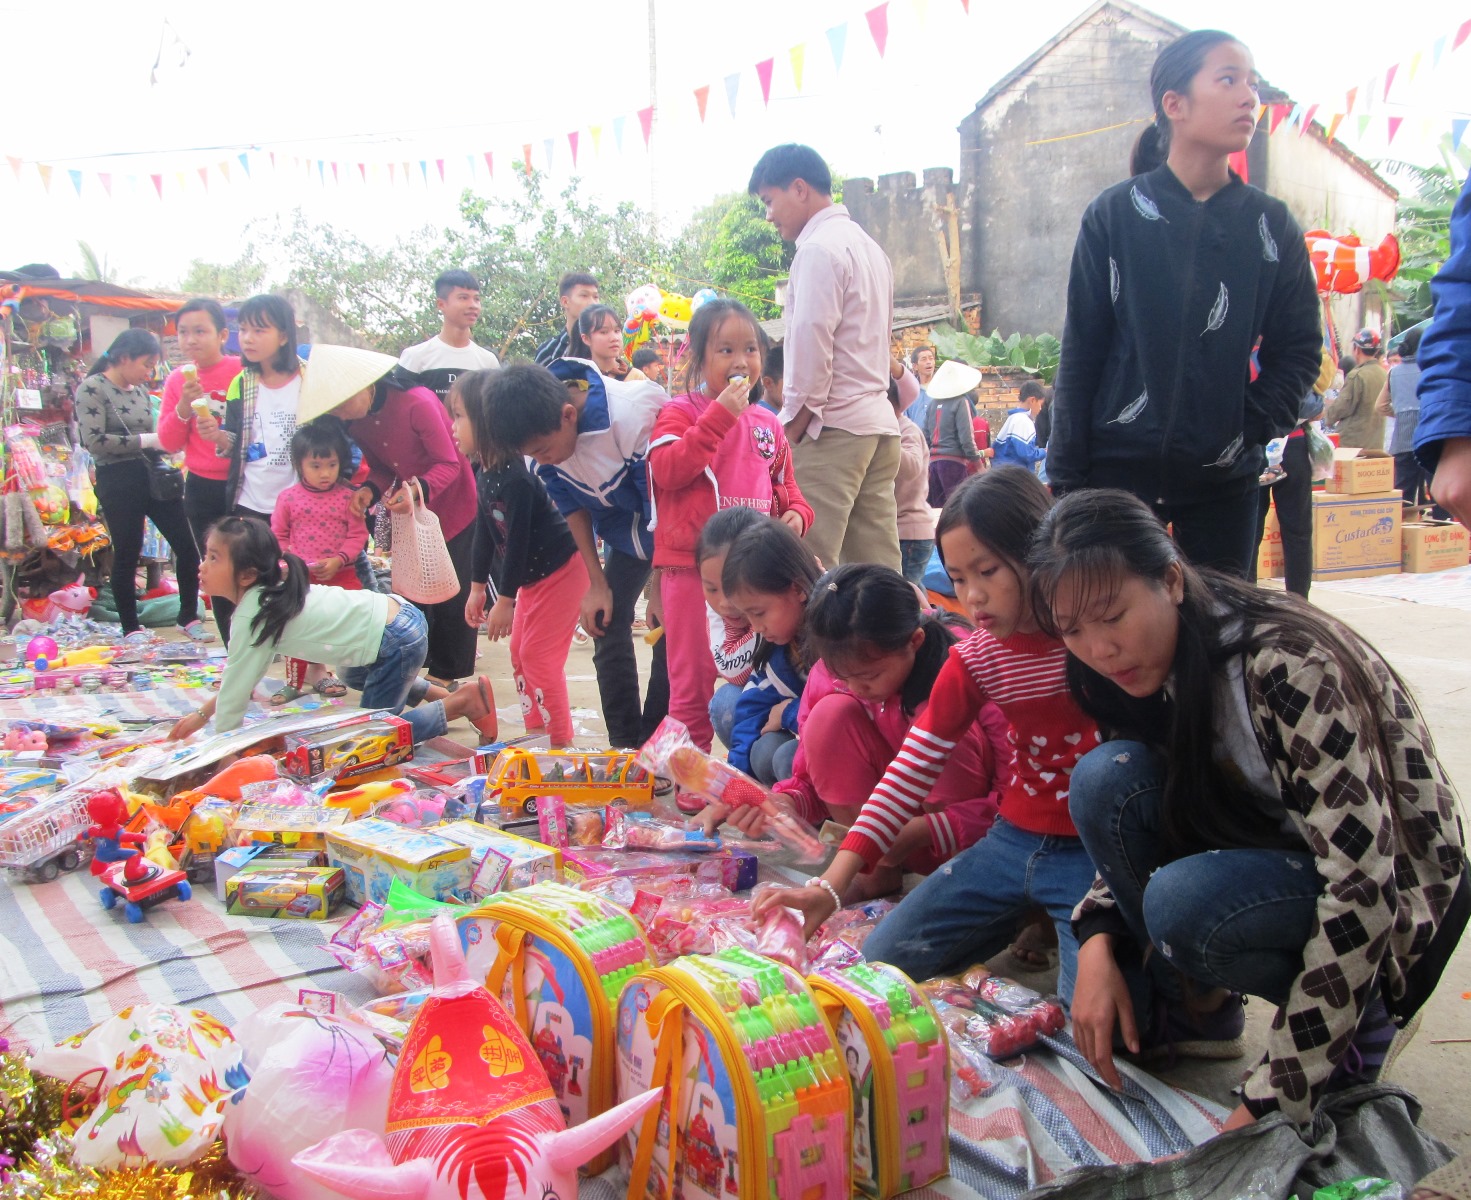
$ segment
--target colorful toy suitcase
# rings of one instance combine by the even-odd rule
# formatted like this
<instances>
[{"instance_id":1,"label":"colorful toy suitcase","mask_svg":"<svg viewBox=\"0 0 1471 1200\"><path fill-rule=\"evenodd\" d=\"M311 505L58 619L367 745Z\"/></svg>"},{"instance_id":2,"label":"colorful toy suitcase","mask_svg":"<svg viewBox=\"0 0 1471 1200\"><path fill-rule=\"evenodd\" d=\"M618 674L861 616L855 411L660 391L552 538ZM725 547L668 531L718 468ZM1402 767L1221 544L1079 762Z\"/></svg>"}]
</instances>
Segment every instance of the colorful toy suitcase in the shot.
<instances>
[{"instance_id":1,"label":"colorful toy suitcase","mask_svg":"<svg viewBox=\"0 0 1471 1200\"><path fill-rule=\"evenodd\" d=\"M457 922L472 978L483 979L489 992L501 999L531 1043L548 1076L570 1128L615 1106L617 1092L614 1010L621 989L629 979L655 963L640 925L624 908L556 883L544 883L491 897ZM615 1161L616 1146L586 1164L589 1175L599 1173Z\"/></svg>"},{"instance_id":2,"label":"colorful toy suitcase","mask_svg":"<svg viewBox=\"0 0 1471 1200\"><path fill-rule=\"evenodd\" d=\"M860 963L853 966L821 969L807 979L840 1045L853 1089L854 1117L853 1161L855 1194L886 1200L948 1175L949 1092L947 1039L929 1001L901 971L889 965Z\"/></svg>"},{"instance_id":3,"label":"colorful toy suitcase","mask_svg":"<svg viewBox=\"0 0 1471 1200\"><path fill-rule=\"evenodd\" d=\"M687 956L636 977L625 986L618 1005L618 1078L620 1098L663 1085L665 1097L628 1139L632 1170L628 1200L847 1200L851 1193L851 1087L832 1033L803 977L773 961L736 948L708 956Z\"/></svg>"}]
</instances>

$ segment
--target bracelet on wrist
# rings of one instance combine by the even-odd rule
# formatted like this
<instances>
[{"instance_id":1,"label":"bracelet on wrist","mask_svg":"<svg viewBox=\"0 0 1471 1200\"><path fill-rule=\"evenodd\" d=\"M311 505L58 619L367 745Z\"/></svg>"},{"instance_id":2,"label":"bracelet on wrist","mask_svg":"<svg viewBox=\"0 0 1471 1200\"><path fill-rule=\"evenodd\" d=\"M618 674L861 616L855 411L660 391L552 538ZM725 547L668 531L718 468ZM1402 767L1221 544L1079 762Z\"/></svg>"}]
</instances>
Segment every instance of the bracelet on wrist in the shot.
<instances>
[{"instance_id":1,"label":"bracelet on wrist","mask_svg":"<svg viewBox=\"0 0 1471 1200\"><path fill-rule=\"evenodd\" d=\"M816 886L828 893L834 904L834 913L843 907L840 895L832 884L821 876L810 878L807 882L807 886Z\"/></svg>"}]
</instances>

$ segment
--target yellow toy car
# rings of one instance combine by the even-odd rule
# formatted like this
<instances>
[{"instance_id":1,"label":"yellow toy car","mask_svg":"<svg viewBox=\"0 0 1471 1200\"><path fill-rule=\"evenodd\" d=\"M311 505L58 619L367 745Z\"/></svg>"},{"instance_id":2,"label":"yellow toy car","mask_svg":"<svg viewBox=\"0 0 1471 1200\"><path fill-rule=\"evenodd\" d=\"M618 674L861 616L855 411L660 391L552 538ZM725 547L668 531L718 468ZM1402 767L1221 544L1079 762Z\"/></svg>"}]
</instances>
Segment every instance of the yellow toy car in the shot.
<instances>
[{"instance_id":1,"label":"yellow toy car","mask_svg":"<svg viewBox=\"0 0 1471 1200\"><path fill-rule=\"evenodd\" d=\"M648 810L652 805L655 779L637 762L634 752L613 750L591 751L507 748L496 757L487 774L485 795L498 798L503 819L517 815L536 816L540 797L559 795L568 806L604 806L620 803L634 810Z\"/></svg>"},{"instance_id":2,"label":"yellow toy car","mask_svg":"<svg viewBox=\"0 0 1471 1200\"><path fill-rule=\"evenodd\" d=\"M297 781L310 781L329 774L340 780L394 766L409 760L413 755L412 735L408 723L399 717L383 714L364 720L351 720L337 727L298 736L286 735L286 752L282 760L284 772Z\"/></svg>"}]
</instances>

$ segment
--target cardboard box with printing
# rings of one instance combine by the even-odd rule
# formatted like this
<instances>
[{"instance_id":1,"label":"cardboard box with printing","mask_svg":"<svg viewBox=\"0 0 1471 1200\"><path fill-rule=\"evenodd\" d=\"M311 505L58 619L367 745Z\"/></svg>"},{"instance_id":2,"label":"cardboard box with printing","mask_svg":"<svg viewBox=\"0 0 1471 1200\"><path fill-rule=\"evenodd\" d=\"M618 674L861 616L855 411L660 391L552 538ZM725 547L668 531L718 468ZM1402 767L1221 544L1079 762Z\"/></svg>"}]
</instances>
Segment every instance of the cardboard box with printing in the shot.
<instances>
[{"instance_id":1,"label":"cardboard box with printing","mask_svg":"<svg viewBox=\"0 0 1471 1200\"><path fill-rule=\"evenodd\" d=\"M1372 495L1343 495L1315 493L1313 497L1314 534L1313 539L1314 569L1313 578L1317 581L1398 573L1401 568L1401 498L1398 492L1386 491Z\"/></svg>"},{"instance_id":2,"label":"cardboard box with printing","mask_svg":"<svg viewBox=\"0 0 1471 1200\"><path fill-rule=\"evenodd\" d=\"M1333 494L1370 495L1390 490L1394 485L1394 458L1381 450L1362 448L1335 449L1332 475L1324 481L1324 491Z\"/></svg>"},{"instance_id":3,"label":"cardboard box with printing","mask_svg":"<svg viewBox=\"0 0 1471 1200\"><path fill-rule=\"evenodd\" d=\"M1471 540L1465 527L1458 524L1405 524L1403 528L1403 570L1408 573L1428 573L1466 566L1471 559Z\"/></svg>"}]
</instances>

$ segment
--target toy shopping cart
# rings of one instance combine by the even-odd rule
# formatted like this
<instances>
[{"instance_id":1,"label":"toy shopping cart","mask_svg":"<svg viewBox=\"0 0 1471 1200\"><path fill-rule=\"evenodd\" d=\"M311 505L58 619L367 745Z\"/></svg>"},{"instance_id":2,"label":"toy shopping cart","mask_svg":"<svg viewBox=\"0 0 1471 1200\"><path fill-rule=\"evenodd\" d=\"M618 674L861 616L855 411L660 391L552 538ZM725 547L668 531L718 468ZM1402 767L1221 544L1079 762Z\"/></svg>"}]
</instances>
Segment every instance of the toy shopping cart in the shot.
<instances>
[{"instance_id":1,"label":"toy shopping cart","mask_svg":"<svg viewBox=\"0 0 1471 1200\"><path fill-rule=\"evenodd\" d=\"M83 836L92 823L86 808L86 798L92 789L75 785L37 801L31 809L16 814L0 825L0 866L15 872L26 882L48 882L56 879L61 871L72 871L91 858L91 845Z\"/></svg>"}]
</instances>

